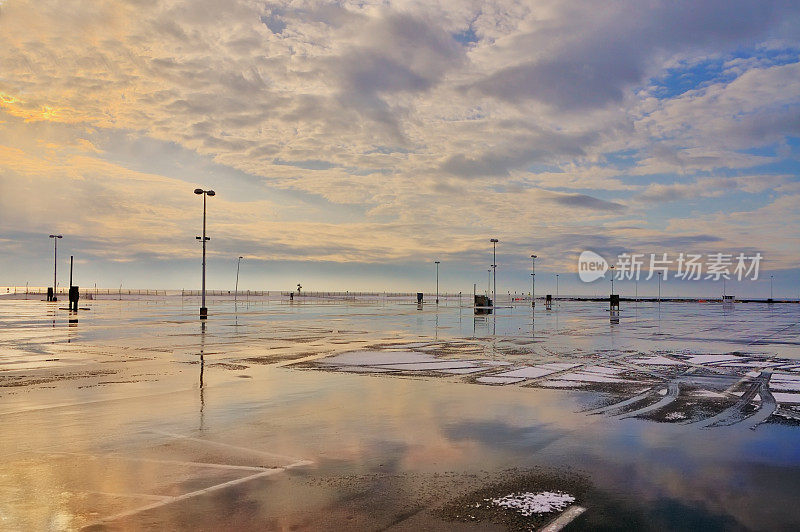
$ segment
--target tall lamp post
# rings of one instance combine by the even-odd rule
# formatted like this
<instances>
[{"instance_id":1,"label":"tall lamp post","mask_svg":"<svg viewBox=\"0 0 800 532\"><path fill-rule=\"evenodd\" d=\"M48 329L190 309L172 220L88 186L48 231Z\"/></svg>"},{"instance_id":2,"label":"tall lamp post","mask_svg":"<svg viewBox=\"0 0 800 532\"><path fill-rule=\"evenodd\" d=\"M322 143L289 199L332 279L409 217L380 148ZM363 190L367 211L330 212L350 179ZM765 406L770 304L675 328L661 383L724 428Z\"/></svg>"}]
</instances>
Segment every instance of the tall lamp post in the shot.
<instances>
[{"instance_id":1,"label":"tall lamp post","mask_svg":"<svg viewBox=\"0 0 800 532\"><path fill-rule=\"evenodd\" d=\"M439 302L439 267L440 261L436 260L438 261L435 261L436 267L436 304L440 303Z\"/></svg>"},{"instance_id":2,"label":"tall lamp post","mask_svg":"<svg viewBox=\"0 0 800 532\"><path fill-rule=\"evenodd\" d=\"M53 298L56 299L57 275L57 245L58 239L63 238L63 235L57 234L51 234L48 236L54 240L54 270L53 293Z\"/></svg>"},{"instance_id":3,"label":"tall lamp post","mask_svg":"<svg viewBox=\"0 0 800 532\"><path fill-rule=\"evenodd\" d=\"M613 264L611 267L610 265L611 275L610 279L611 283L611 294L613 297L614 293L614 271L615 267Z\"/></svg>"},{"instance_id":4,"label":"tall lamp post","mask_svg":"<svg viewBox=\"0 0 800 532\"><path fill-rule=\"evenodd\" d=\"M532 274L531 272L532 280L532 288L531 295L532 303L532 307L535 307L535 260L538 256L534 254L531 255L532 263Z\"/></svg>"},{"instance_id":5,"label":"tall lamp post","mask_svg":"<svg viewBox=\"0 0 800 532\"><path fill-rule=\"evenodd\" d=\"M207 319L208 311L206 305L206 242L211 239L206 236L206 197L215 195L214 190L205 190L198 188L193 191L198 195L203 195L203 227L202 238L198 236L196 239L202 241L202 295L200 311L200 319Z\"/></svg>"},{"instance_id":6,"label":"tall lamp post","mask_svg":"<svg viewBox=\"0 0 800 532\"><path fill-rule=\"evenodd\" d=\"M500 240L493 238L489 240L493 245L493 262L492 266L493 270L493 305L495 306L497 305L496 296L496 266L497 268L496 259L496 245Z\"/></svg>"},{"instance_id":7,"label":"tall lamp post","mask_svg":"<svg viewBox=\"0 0 800 532\"><path fill-rule=\"evenodd\" d=\"M559 274L556 274L556 299L558 299L559 295Z\"/></svg>"},{"instance_id":8,"label":"tall lamp post","mask_svg":"<svg viewBox=\"0 0 800 532\"><path fill-rule=\"evenodd\" d=\"M236 279L234 297L235 295L235 305L236 305L238 294L238 285L239 275L240 263L243 258L243 256L239 256L237 262L237 268Z\"/></svg>"},{"instance_id":9,"label":"tall lamp post","mask_svg":"<svg viewBox=\"0 0 800 532\"><path fill-rule=\"evenodd\" d=\"M770 275L770 301L773 301L773 285L774 275Z\"/></svg>"}]
</instances>

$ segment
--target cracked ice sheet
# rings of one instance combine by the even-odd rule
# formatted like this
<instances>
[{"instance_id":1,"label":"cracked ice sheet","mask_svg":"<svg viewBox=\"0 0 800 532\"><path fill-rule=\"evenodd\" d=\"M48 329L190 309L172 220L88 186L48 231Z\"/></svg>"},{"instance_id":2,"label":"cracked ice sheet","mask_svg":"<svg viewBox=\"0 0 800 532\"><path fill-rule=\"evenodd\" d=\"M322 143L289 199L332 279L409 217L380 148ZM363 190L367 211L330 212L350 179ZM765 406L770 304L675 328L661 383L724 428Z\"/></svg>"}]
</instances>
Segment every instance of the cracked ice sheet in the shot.
<instances>
[{"instance_id":1,"label":"cracked ice sheet","mask_svg":"<svg viewBox=\"0 0 800 532\"><path fill-rule=\"evenodd\" d=\"M436 361L434 362L406 363L388 364L383 364L378 367L389 369L402 370L420 371L435 370L455 369L466 368L475 368L476 366L473 362L465 361Z\"/></svg>"},{"instance_id":2,"label":"cracked ice sheet","mask_svg":"<svg viewBox=\"0 0 800 532\"><path fill-rule=\"evenodd\" d=\"M771 381L779 381L796 382L800 382L800 375L783 373L773 373L771 377Z\"/></svg>"},{"instance_id":3,"label":"cracked ice sheet","mask_svg":"<svg viewBox=\"0 0 800 532\"><path fill-rule=\"evenodd\" d=\"M360 366L340 366L340 367L333 368L338 371L357 373L381 373L392 372L393 370L378 367Z\"/></svg>"},{"instance_id":4,"label":"cracked ice sheet","mask_svg":"<svg viewBox=\"0 0 800 532\"><path fill-rule=\"evenodd\" d=\"M318 364L344 366L366 366L381 365L403 363L418 363L435 362L438 360L433 356L428 354L406 351L357 351L344 353L320 360Z\"/></svg>"},{"instance_id":5,"label":"cracked ice sheet","mask_svg":"<svg viewBox=\"0 0 800 532\"><path fill-rule=\"evenodd\" d=\"M655 355L655 356L633 359L629 359L629 362L636 364L653 365L686 365L679 361L673 360L660 355Z\"/></svg>"},{"instance_id":6,"label":"cracked ice sheet","mask_svg":"<svg viewBox=\"0 0 800 532\"><path fill-rule=\"evenodd\" d=\"M523 381L525 378L520 378L497 376L487 376L483 377L479 377L476 382L491 384L511 384Z\"/></svg>"},{"instance_id":7,"label":"cracked ice sheet","mask_svg":"<svg viewBox=\"0 0 800 532\"><path fill-rule=\"evenodd\" d=\"M573 372L558 376L560 380L570 381L589 382L621 383L633 382L627 380L600 374L594 374L586 372Z\"/></svg>"},{"instance_id":8,"label":"cracked ice sheet","mask_svg":"<svg viewBox=\"0 0 800 532\"><path fill-rule=\"evenodd\" d=\"M720 364L720 366L729 367L769 367L781 365L781 362L771 362L754 361L750 362L736 362L726 363Z\"/></svg>"},{"instance_id":9,"label":"cracked ice sheet","mask_svg":"<svg viewBox=\"0 0 800 532\"><path fill-rule=\"evenodd\" d=\"M486 368L480 367L474 367L470 368L465 368L445 369L440 371L441 373L456 374L468 374L482 371Z\"/></svg>"},{"instance_id":10,"label":"cracked ice sheet","mask_svg":"<svg viewBox=\"0 0 800 532\"><path fill-rule=\"evenodd\" d=\"M498 374L496 375L499 377L524 378L535 378L547 375L558 371L562 371L568 369L578 366L580 364L558 363L549 363L530 367L526 367Z\"/></svg>"},{"instance_id":11,"label":"cracked ice sheet","mask_svg":"<svg viewBox=\"0 0 800 532\"><path fill-rule=\"evenodd\" d=\"M611 375L620 374L623 370L623 368L614 368L602 366L590 366L582 370L583 372L604 374Z\"/></svg>"},{"instance_id":12,"label":"cracked ice sheet","mask_svg":"<svg viewBox=\"0 0 800 532\"><path fill-rule=\"evenodd\" d=\"M543 387L554 388L570 388L586 386L589 383L581 381L571 381L565 380L556 379L552 380L547 380L540 383L539 385Z\"/></svg>"},{"instance_id":13,"label":"cracked ice sheet","mask_svg":"<svg viewBox=\"0 0 800 532\"><path fill-rule=\"evenodd\" d=\"M697 355L692 355L688 357L687 361L694 364L706 364L722 362L741 361L742 357L734 355L706 354L699 354Z\"/></svg>"},{"instance_id":14,"label":"cracked ice sheet","mask_svg":"<svg viewBox=\"0 0 800 532\"><path fill-rule=\"evenodd\" d=\"M782 404L800 404L800 393L783 393L777 392L772 394L776 402Z\"/></svg>"}]
</instances>

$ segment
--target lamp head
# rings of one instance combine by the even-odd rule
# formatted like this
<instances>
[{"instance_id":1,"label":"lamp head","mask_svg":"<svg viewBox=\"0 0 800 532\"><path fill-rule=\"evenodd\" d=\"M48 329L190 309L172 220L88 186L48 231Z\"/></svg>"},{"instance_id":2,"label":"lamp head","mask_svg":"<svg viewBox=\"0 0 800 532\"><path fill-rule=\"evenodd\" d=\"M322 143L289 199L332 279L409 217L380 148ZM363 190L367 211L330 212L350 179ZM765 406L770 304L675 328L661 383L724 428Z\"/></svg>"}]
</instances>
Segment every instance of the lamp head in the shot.
<instances>
[{"instance_id":1,"label":"lamp head","mask_svg":"<svg viewBox=\"0 0 800 532\"><path fill-rule=\"evenodd\" d=\"M198 188L194 190L194 193L199 195L204 193L203 189L199 188Z\"/></svg>"},{"instance_id":2,"label":"lamp head","mask_svg":"<svg viewBox=\"0 0 800 532\"><path fill-rule=\"evenodd\" d=\"M215 194L216 193L212 190L208 190L207 192L206 190L206 194L209 196L214 196Z\"/></svg>"},{"instance_id":3,"label":"lamp head","mask_svg":"<svg viewBox=\"0 0 800 532\"><path fill-rule=\"evenodd\" d=\"M499 240L495 238L491 238L493 239L490 239L490 242L496 243L500 241Z\"/></svg>"}]
</instances>

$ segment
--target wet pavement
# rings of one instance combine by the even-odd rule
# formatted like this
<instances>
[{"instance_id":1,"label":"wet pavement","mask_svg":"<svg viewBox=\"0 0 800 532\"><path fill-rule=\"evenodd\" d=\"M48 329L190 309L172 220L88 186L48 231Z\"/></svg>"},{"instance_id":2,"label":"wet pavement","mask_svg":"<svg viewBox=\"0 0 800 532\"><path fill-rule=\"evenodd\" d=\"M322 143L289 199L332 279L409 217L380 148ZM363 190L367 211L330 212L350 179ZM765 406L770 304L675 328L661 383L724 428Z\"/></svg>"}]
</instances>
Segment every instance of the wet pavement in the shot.
<instances>
[{"instance_id":1,"label":"wet pavement","mask_svg":"<svg viewBox=\"0 0 800 532\"><path fill-rule=\"evenodd\" d=\"M421 307L401 300L347 301L211 301L209 322L201 327L195 298L162 297L84 302L91 310L72 315L53 304L30 300L0 299L0 529L37 530L176 528L206 530L241 529L525 529L549 523L561 510L529 517L490 502L514 494L568 493L580 509L564 529L737 530L788 530L800 527L800 427L795 417L800 350L799 305L738 304L733 311L712 303L624 304L620 316L610 316L601 302L560 302L550 311L521 305L479 317L453 299Z\"/></svg>"}]
</instances>

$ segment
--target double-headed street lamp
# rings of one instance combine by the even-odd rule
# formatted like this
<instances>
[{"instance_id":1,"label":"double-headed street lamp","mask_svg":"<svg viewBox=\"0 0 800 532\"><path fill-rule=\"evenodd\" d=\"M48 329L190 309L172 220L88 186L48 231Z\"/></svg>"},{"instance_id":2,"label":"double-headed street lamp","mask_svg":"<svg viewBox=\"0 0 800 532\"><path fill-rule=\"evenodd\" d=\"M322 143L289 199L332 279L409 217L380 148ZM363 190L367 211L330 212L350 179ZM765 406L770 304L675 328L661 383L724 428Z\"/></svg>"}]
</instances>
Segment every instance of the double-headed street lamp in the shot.
<instances>
[{"instance_id":1,"label":"double-headed street lamp","mask_svg":"<svg viewBox=\"0 0 800 532\"><path fill-rule=\"evenodd\" d=\"M497 305L496 294L496 266L497 268L496 259L496 245L500 240L493 238L489 240L493 245L493 262L492 266L493 270L493 305L495 306Z\"/></svg>"},{"instance_id":2,"label":"double-headed street lamp","mask_svg":"<svg viewBox=\"0 0 800 532\"><path fill-rule=\"evenodd\" d=\"M535 307L535 260L538 256L534 254L531 255L532 263L532 274L531 272L532 280L532 288L531 295L532 303L532 307Z\"/></svg>"},{"instance_id":3,"label":"double-headed street lamp","mask_svg":"<svg viewBox=\"0 0 800 532\"><path fill-rule=\"evenodd\" d=\"M63 235L57 234L51 234L48 236L54 240L54 270L53 293L53 298L55 299L56 290L57 284L57 245L58 239L63 238Z\"/></svg>"},{"instance_id":4,"label":"double-headed street lamp","mask_svg":"<svg viewBox=\"0 0 800 532\"><path fill-rule=\"evenodd\" d=\"M434 261L436 265L436 299L435 301L437 305L439 302L439 267L440 261L436 260L438 261Z\"/></svg>"},{"instance_id":5,"label":"double-headed street lamp","mask_svg":"<svg viewBox=\"0 0 800 532\"><path fill-rule=\"evenodd\" d=\"M198 195L203 195L203 227L202 238L199 236L195 238L202 241L202 297L200 311L200 319L207 319L208 311L206 305L206 242L211 239L206 236L206 197L215 195L214 190L205 190L198 188L193 191Z\"/></svg>"}]
</instances>

